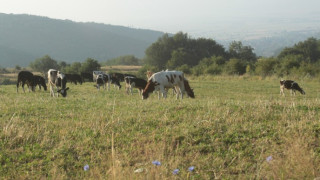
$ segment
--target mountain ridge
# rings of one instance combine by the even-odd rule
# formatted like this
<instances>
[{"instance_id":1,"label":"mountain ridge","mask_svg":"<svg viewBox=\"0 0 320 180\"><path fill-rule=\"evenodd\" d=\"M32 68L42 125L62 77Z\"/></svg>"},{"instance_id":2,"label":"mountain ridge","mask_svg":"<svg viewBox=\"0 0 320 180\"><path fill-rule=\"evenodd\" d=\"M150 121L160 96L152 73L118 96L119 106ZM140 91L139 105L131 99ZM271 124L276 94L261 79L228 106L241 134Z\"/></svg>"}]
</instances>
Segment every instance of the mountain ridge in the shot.
<instances>
[{"instance_id":1,"label":"mountain ridge","mask_svg":"<svg viewBox=\"0 0 320 180\"><path fill-rule=\"evenodd\" d=\"M92 58L103 61L120 56L127 55L133 55L139 58L143 58L145 49L149 46L165 33L164 32L142 29L135 29L122 26L118 26L89 22L76 22L69 20L64 20L52 19L47 17L28 15L25 14L19 15L6 14L0 13L0 53L0 66L7 67L11 67L17 65L26 66L37 58L47 55L51 56L53 59L70 63L75 62L81 62L88 58Z\"/></svg>"}]
</instances>

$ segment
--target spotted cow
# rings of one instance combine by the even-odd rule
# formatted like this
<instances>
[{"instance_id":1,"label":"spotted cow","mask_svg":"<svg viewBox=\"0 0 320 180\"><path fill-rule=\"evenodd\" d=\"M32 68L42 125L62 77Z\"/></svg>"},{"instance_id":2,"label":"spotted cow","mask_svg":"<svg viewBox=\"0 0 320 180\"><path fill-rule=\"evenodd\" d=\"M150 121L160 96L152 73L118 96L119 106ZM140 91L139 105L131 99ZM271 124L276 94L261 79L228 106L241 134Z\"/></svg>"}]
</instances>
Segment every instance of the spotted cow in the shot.
<instances>
[{"instance_id":1,"label":"spotted cow","mask_svg":"<svg viewBox=\"0 0 320 180\"><path fill-rule=\"evenodd\" d=\"M177 100L178 99L180 95L181 99L183 99L183 93L186 92L189 97L193 98L195 97L193 91L190 87L188 80L184 77L184 73L180 71L163 71L155 73L148 79L148 80L147 84L144 90L143 89L142 98L146 100L149 96L149 92L150 93L154 91L159 91L163 94L163 98L166 98L167 94L166 88L167 89L172 88L175 88L177 93L176 96ZM159 100L160 99L160 95L158 95Z\"/></svg>"}]
</instances>

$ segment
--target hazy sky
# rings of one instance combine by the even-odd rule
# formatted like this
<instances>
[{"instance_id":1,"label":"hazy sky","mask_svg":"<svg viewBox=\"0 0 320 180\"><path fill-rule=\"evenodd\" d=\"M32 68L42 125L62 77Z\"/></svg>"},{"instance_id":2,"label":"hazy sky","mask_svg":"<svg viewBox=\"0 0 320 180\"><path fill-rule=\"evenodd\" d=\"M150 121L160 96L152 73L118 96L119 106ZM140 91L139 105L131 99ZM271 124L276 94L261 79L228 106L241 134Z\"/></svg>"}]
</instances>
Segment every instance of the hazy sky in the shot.
<instances>
[{"instance_id":1,"label":"hazy sky","mask_svg":"<svg viewBox=\"0 0 320 180\"><path fill-rule=\"evenodd\" d=\"M309 16L313 14L320 15L320 0L0 0L0 12L5 13L39 15L59 19L67 19L79 22L95 22L115 25L119 25L137 28L143 28L162 31L164 32L175 33L179 31L187 32L198 31L208 27L208 24L213 24L220 21L241 19L249 17L253 18L270 17L295 17Z\"/></svg>"}]
</instances>

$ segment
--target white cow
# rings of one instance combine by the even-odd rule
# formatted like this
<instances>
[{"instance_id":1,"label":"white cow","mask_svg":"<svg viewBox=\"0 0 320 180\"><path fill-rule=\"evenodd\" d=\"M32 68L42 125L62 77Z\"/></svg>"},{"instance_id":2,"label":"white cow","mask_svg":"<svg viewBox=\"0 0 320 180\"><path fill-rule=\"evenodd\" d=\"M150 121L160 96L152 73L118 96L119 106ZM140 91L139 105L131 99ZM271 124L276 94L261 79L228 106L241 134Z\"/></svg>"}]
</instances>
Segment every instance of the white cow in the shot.
<instances>
[{"instance_id":1,"label":"white cow","mask_svg":"<svg viewBox=\"0 0 320 180\"><path fill-rule=\"evenodd\" d=\"M159 91L163 94L163 98L166 98L167 94L167 89L171 88L175 88L175 89L177 93L176 97L178 100L179 96L183 99L183 92L187 92L188 96L192 98L195 98L194 93L192 89L190 87L188 81L184 77L184 73L180 71L162 71L160 72L154 73L148 80L148 82L142 94L143 95L143 99L147 99L150 93L154 91ZM158 95L159 100L160 99L160 95Z\"/></svg>"},{"instance_id":2,"label":"white cow","mask_svg":"<svg viewBox=\"0 0 320 180\"><path fill-rule=\"evenodd\" d=\"M64 97L68 96L67 95L67 91L69 88L68 86L66 89L66 85L67 81L65 75L59 71L58 71L54 69L50 69L48 72L48 80L50 92L50 95L54 97L55 95L54 88L58 89L57 90L57 96L59 96L59 93Z\"/></svg>"}]
</instances>

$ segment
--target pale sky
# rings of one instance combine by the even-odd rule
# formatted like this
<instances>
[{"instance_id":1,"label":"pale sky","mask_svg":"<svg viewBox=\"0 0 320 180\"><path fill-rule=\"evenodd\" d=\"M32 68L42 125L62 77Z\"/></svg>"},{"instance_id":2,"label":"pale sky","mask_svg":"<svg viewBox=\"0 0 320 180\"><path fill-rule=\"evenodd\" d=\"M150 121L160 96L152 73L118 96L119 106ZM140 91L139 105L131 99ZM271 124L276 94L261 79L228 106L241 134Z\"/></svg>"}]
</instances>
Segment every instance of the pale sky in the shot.
<instances>
[{"instance_id":1,"label":"pale sky","mask_svg":"<svg viewBox=\"0 0 320 180\"><path fill-rule=\"evenodd\" d=\"M67 19L78 22L93 22L124 26L137 28L157 30L170 33L175 33L179 31L187 32L200 31L217 22L225 21L225 19L232 20L251 18L276 17L295 18L320 14L320 0L0 0L0 13L13 14L25 14L45 16L50 18L61 19Z\"/></svg>"}]
</instances>

